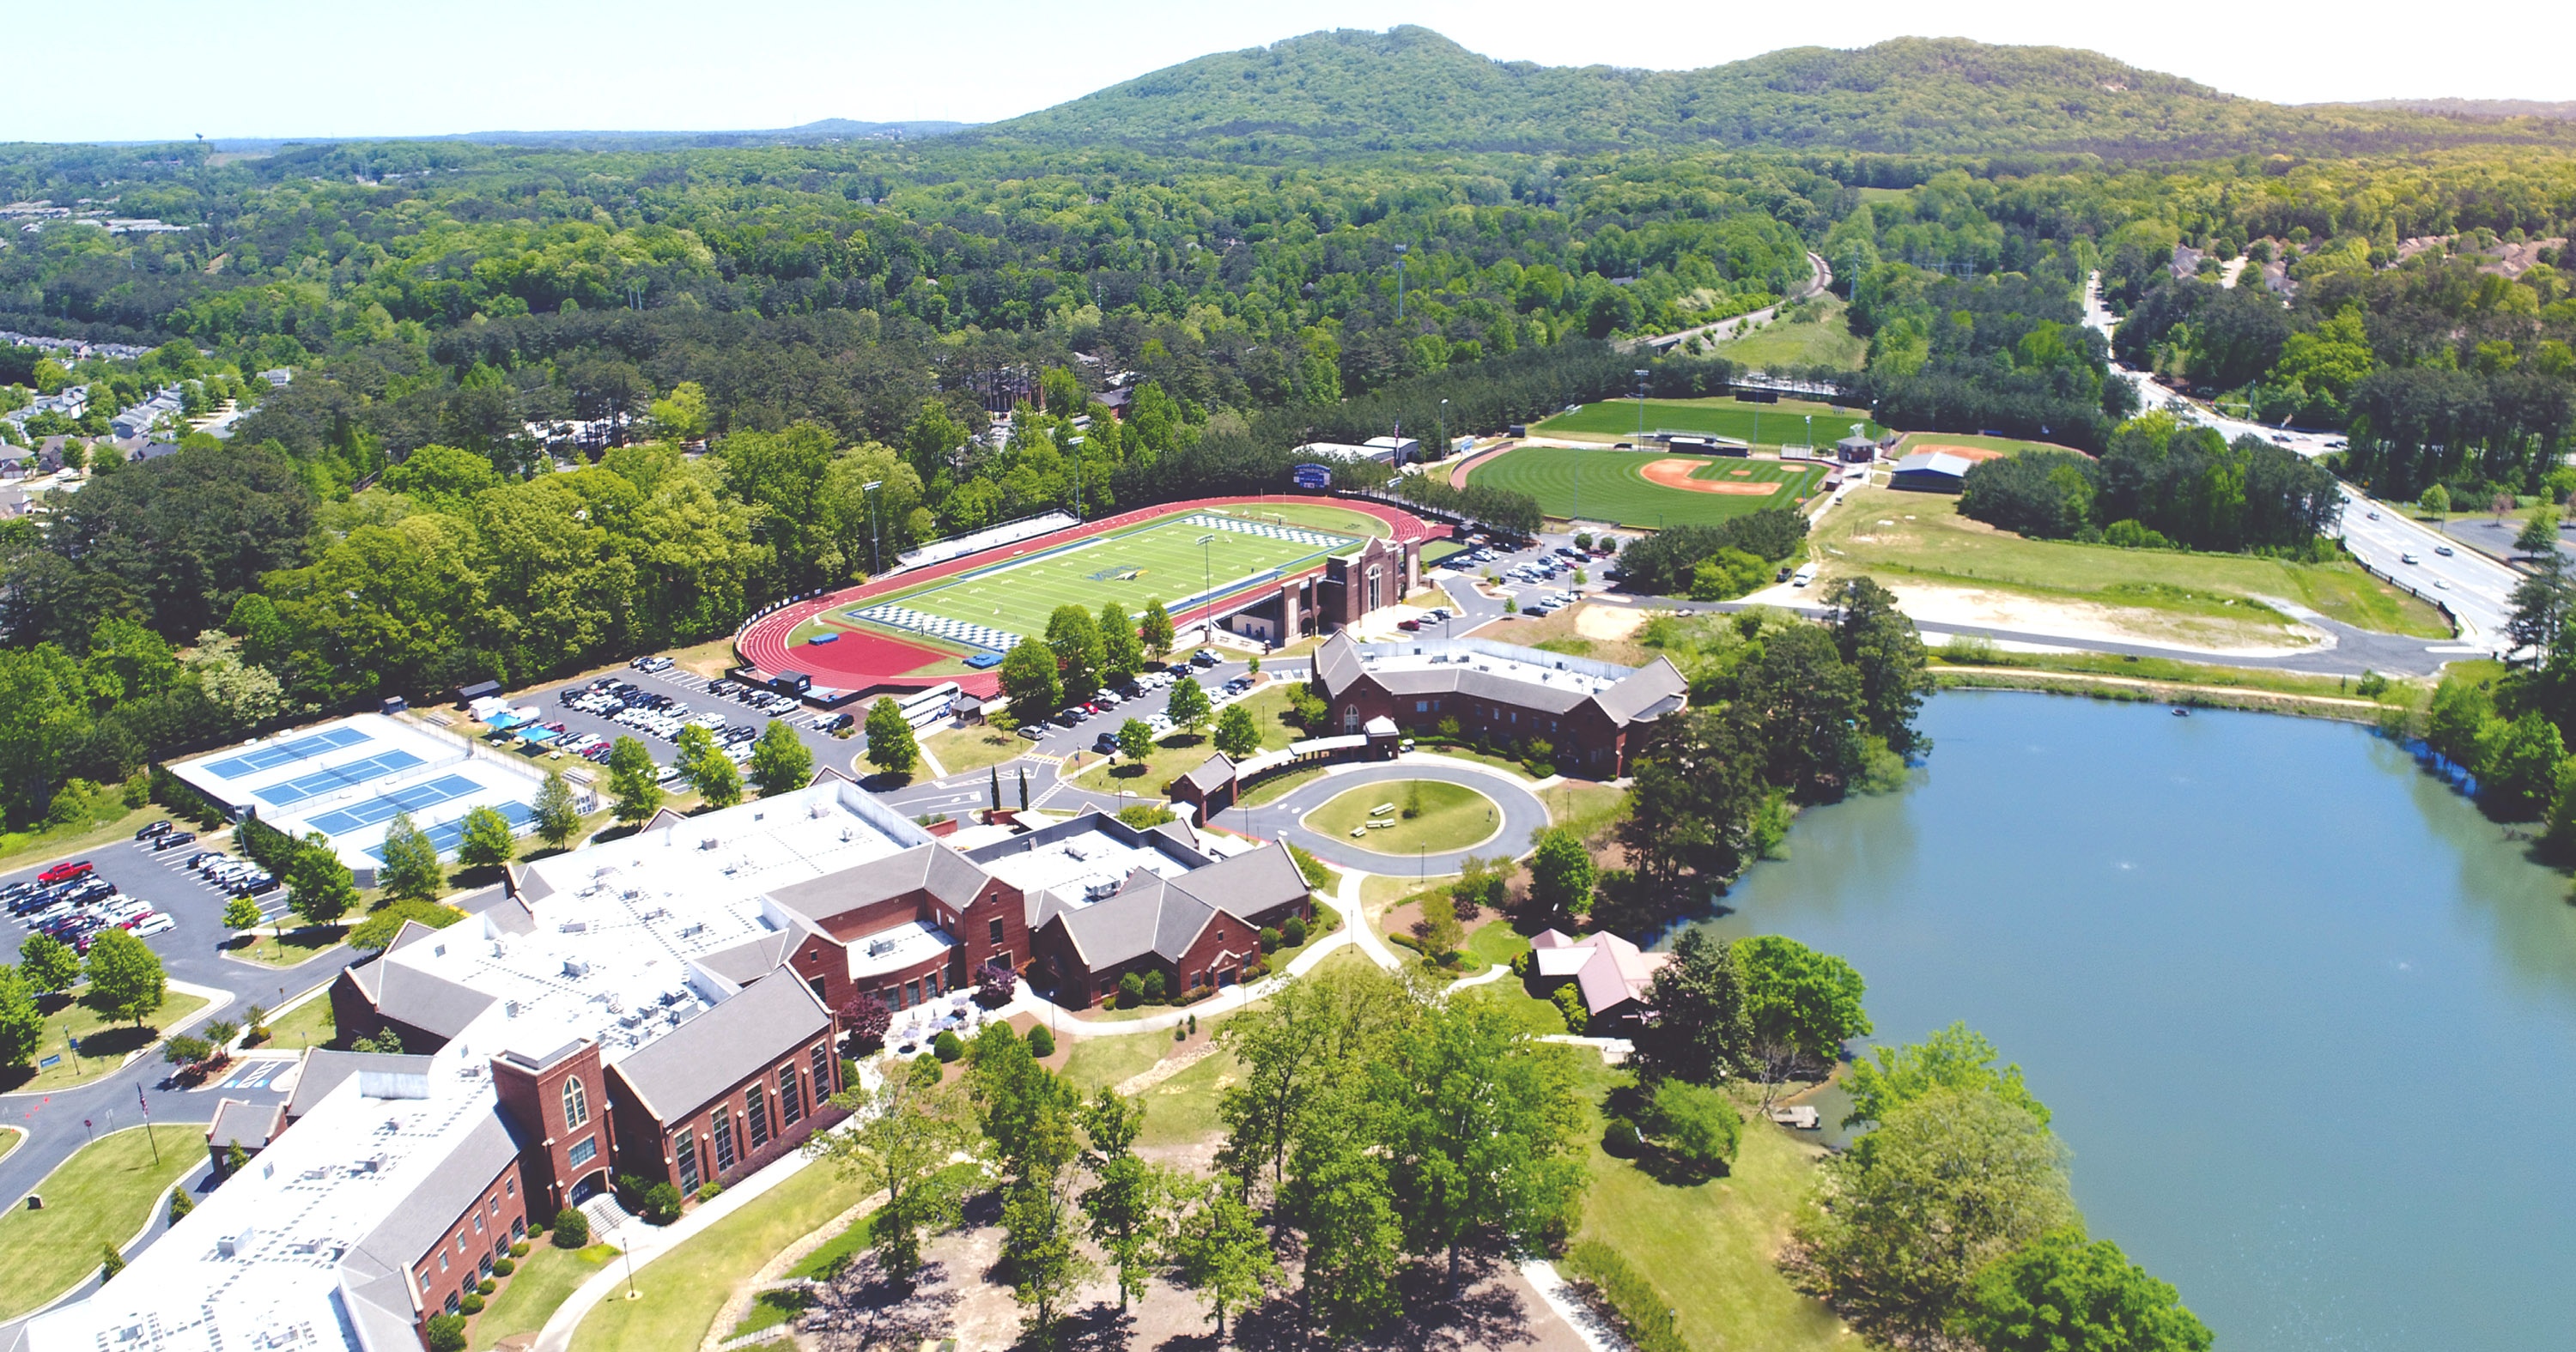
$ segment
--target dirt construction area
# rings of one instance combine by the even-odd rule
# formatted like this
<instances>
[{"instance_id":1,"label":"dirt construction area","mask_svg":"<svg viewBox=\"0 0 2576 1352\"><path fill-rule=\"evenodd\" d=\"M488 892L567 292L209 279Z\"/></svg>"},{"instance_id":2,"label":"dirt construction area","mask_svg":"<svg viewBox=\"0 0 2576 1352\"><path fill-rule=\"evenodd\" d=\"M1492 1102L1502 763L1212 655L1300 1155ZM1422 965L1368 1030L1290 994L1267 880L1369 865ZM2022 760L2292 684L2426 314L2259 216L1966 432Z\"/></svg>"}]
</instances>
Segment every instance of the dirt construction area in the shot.
<instances>
[{"instance_id":1,"label":"dirt construction area","mask_svg":"<svg viewBox=\"0 0 2576 1352\"><path fill-rule=\"evenodd\" d=\"M1641 467L1642 476L1658 486L1686 491L1726 495L1767 496L1774 494L1784 485L1779 482L1740 482L1694 478L1693 471L1701 467L1704 462L1683 458L1667 458L1654 461ZM1749 475L1749 469L1735 473Z\"/></svg>"}]
</instances>

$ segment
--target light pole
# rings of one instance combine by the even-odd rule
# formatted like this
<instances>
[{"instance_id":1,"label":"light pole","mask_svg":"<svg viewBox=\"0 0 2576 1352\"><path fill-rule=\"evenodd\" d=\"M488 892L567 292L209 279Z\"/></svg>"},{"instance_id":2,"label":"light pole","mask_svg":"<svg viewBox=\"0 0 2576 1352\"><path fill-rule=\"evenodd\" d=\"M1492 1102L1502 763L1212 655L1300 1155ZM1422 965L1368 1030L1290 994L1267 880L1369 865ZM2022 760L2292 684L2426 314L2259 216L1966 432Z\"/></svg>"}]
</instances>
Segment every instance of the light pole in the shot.
<instances>
[{"instance_id":1,"label":"light pole","mask_svg":"<svg viewBox=\"0 0 2576 1352\"><path fill-rule=\"evenodd\" d=\"M1395 246L1398 289L1398 301L1396 317L1400 325L1403 318L1404 306L1404 262L1409 246L1399 242Z\"/></svg>"},{"instance_id":2,"label":"light pole","mask_svg":"<svg viewBox=\"0 0 2576 1352\"><path fill-rule=\"evenodd\" d=\"M877 504L875 494L882 484L882 480L863 483L862 490L868 499L872 541L872 576L882 572L881 545L877 520Z\"/></svg>"},{"instance_id":3,"label":"light pole","mask_svg":"<svg viewBox=\"0 0 2576 1352\"><path fill-rule=\"evenodd\" d=\"M1439 401L1438 425L1440 442L1438 455L1427 459L1445 459L1450 450L1445 431L1445 412L1450 400L1444 398Z\"/></svg>"},{"instance_id":4,"label":"light pole","mask_svg":"<svg viewBox=\"0 0 2576 1352\"><path fill-rule=\"evenodd\" d=\"M1213 615L1212 598L1209 594L1212 590L1212 545L1216 537L1212 534L1200 536L1196 543L1203 548L1203 588L1202 597L1203 641L1212 644L1213 640Z\"/></svg>"},{"instance_id":5,"label":"light pole","mask_svg":"<svg viewBox=\"0 0 2576 1352\"><path fill-rule=\"evenodd\" d=\"M1639 420L1638 425L1638 439L1640 450L1645 437L1646 404L1648 371L1644 369L1638 369L1633 372L1639 382L1638 395Z\"/></svg>"}]
</instances>

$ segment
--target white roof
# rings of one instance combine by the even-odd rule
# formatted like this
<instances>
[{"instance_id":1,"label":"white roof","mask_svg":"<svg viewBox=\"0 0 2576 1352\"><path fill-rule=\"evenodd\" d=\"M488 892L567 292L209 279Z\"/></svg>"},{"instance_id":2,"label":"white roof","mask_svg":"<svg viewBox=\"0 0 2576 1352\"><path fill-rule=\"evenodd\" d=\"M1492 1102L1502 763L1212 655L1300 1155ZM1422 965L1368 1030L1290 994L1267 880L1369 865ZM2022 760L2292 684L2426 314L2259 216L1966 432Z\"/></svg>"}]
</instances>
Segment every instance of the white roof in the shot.
<instances>
[{"instance_id":1,"label":"white roof","mask_svg":"<svg viewBox=\"0 0 2576 1352\"><path fill-rule=\"evenodd\" d=\"M263 821L297 837L316 830L328 837L344 862L356 870L374 870L386 827L397 811L405 811L452 858L464 817L476 807L491 806L522 830L533 820L531 805L545 775L513 753L497 752L414 721L377 714L363 714L299 728L175 763L171 772L212 800L235 811L255 810Z\"/></svg>"}]
</instances>

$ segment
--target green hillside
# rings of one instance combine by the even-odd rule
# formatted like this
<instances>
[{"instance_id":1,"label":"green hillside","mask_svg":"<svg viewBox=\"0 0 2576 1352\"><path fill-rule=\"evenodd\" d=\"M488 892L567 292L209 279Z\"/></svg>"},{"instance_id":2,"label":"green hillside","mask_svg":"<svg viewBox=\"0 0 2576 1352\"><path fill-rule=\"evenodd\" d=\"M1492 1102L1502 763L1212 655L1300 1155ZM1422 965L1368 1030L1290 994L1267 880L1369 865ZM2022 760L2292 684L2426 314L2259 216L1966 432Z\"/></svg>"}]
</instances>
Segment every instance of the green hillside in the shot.
<instances>
[{"instance_id":1,"label":"green hillside","mask_svg":"<svg viewBox=\"0 0 2576 1352\"><path fill-rule=\"evenodd\" d=\"M1034 114L967 133L969 137L1193 149L1254 157L1303 149L1529 150L1685 143L1899 152L2083 152L2226 155L2254 149L2323 152L2397 149L2472 142L2563 142L2575 133L2544 119L2466 121L2397 108L2280 105L2235 97L2178 77L2140 70L2092 52L2037 46L1992 46L1960 39L1897 39L1853 51L1798 47L1699 71L1660 71L1493 61L1425 28L1406 26L1387 31L1335 30L1185 62Z\"/></svg>"}]
</instances>

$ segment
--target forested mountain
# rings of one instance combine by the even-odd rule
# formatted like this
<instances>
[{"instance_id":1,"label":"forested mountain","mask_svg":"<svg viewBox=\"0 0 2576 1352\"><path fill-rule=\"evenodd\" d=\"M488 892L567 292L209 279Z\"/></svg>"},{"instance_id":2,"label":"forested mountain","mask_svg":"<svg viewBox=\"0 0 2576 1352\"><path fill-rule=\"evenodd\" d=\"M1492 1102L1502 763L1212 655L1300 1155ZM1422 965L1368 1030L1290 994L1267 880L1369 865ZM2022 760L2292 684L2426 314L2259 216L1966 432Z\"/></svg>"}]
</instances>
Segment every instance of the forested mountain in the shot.
<instances>
[{"instance_id":1,"label":"forested mountain","mask_svg":"<svg viewBox=\"0 0 2576 1352\"><path fill-rule=\"evenodd\" d=\"M1324 149L1579 150L1652 145L1706 145L1985 155L2050 151L2169 157L2262 152L2333 153L2493 141L2576 143L2565 128L2546 122L2471 124L2393 108L2291 107L2234 97L2171 75L2140 70L2089 51L1905 37L1857 50L1794 48L1703 70L1666 71L1491 61L1427 29L1406 26L1384 32L1337 30L1195 59L1018 119L974 129L967 137L1091 145L1110 143L1264 160Z\"/></svg>"}]
</instances>

